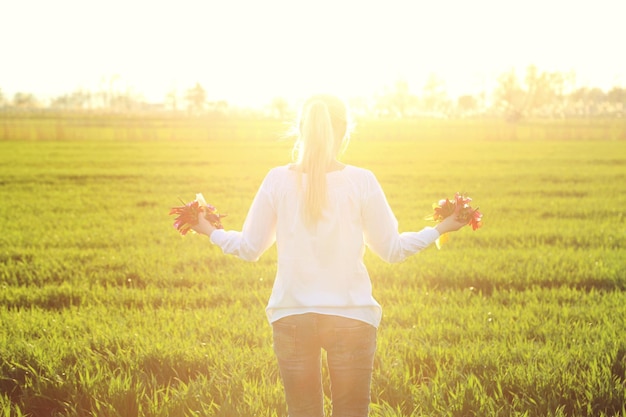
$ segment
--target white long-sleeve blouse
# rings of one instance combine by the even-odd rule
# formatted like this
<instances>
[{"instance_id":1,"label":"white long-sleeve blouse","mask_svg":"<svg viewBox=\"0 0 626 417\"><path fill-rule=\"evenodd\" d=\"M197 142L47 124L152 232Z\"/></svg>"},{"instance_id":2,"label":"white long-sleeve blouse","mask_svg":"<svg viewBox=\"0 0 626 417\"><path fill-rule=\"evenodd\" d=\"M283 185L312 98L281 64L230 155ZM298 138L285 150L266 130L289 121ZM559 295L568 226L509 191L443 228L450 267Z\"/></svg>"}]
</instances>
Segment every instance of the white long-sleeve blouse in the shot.
<instances>
[{"instance_id":1,"label":"white long-sleeve blouse","mask_svg":"<svg viewBox=\"0 0 626 417\"><path fill-rule=\"evenodd\" d=\"M265 310L270 323L290 315L308 313L330 314L361 320L378 328L382 314L381 306L373 297L370 277L363 261L366 245L386 262L399 262L425 248L439 238L439 231L429 226L418 232L398 233L398 223L374 174L365 169L347 165L343 169L327 173L328 203L321 220L313 227L307 227L303 221L300 191L306 183L306 174L300 174L287 166L274 167L264 179L250 208L241 231L215 230L211 235L211 241L222 248L224 253L235 255L245 260L255 261L276 241L278 264L272 292Z\"/></svg>"}]
</instances>

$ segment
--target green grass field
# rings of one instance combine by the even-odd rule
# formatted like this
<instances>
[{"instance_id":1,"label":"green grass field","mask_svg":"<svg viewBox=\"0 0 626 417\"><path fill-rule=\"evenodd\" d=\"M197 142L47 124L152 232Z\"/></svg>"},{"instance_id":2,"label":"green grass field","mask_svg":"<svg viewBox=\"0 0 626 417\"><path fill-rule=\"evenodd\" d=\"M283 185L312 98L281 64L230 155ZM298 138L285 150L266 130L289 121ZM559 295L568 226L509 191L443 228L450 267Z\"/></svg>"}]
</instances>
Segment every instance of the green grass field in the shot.
<instances>
[{"instance_id":1,"label":"green grass field","mask_svg":"<svg viewBox=\"0 0 626 417\"><path fill-rule=\"evenodd\" d=\"M292 142L284 137L286 126L278 121L49 116L0 118L0 414L4 416L237 416L287 416L271 343L271 329L265 320L264 307L271 290L276 256L273 247L255 264L225 256L200 235L179 236L167 211L200 191L227 216L225 227L239 229L258 186L269 168L289 162ZM373 379L371 416L626 416L626 121L559 121L513 125L492 121L364 121L358 124L344 161L374 170L404 231L424 228L432 203L457 191L468 193L484 214L482 230L461 230L439 251L434 246L401 264L388 265L368 252L366 259L377 298L384 310Z\"/></svg>"}]
</instances>

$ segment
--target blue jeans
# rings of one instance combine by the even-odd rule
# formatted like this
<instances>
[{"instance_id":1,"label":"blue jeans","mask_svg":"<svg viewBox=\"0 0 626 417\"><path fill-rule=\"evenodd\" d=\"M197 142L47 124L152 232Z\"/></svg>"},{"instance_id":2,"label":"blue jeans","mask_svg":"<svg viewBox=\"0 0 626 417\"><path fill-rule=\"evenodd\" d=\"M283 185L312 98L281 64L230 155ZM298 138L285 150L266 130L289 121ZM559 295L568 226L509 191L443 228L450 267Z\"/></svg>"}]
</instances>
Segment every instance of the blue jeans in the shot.
<instances>
[{"instance_id":1,"label":"blue jeans","mask_svg":"<svg viewBox=\"0 0 626 417\"><path fill-rule=\"evenodd\" d=\"M278 362L290 417L324 417L321 363L321 349L326 349L328 368L330 377L333 417L363 417L368 415L370 399L370 387L374 356L376 348L376 328L364 322L337 316L309 313L282 318L272 324L274 349Z\"/></svg>"}]
</instances>

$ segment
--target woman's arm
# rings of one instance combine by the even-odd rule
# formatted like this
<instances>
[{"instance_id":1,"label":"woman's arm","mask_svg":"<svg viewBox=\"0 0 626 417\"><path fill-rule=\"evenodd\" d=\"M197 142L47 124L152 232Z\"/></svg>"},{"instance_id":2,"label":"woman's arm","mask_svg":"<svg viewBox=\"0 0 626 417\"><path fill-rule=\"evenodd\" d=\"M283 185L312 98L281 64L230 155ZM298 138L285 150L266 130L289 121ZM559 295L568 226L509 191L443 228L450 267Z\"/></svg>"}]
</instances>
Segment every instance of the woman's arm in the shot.
<instances>
[{"instance_id":1,"label":"woman's arm","mask_svg":"<svg viewBox=\"0 0 626 417\"><path fill-rule=\"evenodd\" d=\"M369 191L362 210L363 215L364 235L365 242L370 249L385 261L390 262L400 262L409 256L422 250L434 242L441 234L457 230L468 223L457 221L454 215L447 218L435 227L427 227L418 232L409 232L399 233L397 220L390 207L381 186L372 174Z\"/></svg>"},{"instance_id":2,"label":"woman's arm","mask_svg":"<svg viewBox=\"0 0 626 417\"><path fill-rule=\"evenodd\" d=\"M221 247L224 253L237 256L244 260L251 261L255 261L275 242L276 230L276 213L271 200L271 196L266 189L266 178L257 193L249 210L243 226L242 231L228 231L221 229L217 229L201 216L198 226L193 228L198 232L210 236L211 242Z\"/></svg>"}]
</instances>

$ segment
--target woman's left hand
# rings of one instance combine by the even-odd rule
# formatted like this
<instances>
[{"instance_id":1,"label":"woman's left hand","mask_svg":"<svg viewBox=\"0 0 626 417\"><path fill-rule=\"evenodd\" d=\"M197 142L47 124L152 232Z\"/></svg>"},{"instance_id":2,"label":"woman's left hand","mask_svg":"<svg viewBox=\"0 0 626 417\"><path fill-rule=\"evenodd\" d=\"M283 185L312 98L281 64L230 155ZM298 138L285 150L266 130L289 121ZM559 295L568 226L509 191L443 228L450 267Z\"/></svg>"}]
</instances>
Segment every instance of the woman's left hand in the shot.
<instances>
[{"instance_id":1,"label":"woman's left hand","mask_svg":"<svg viewBox=\"0 0 626 417\"><path fill-rule=\"evenodd\" d=\"M198 224L192 226L192 230L193 230L197 233L204 234L210 237L212 233L216 228L210 221L205 218L205 214L202 212L198 214Z\"/></svg>"}]
</instances>

